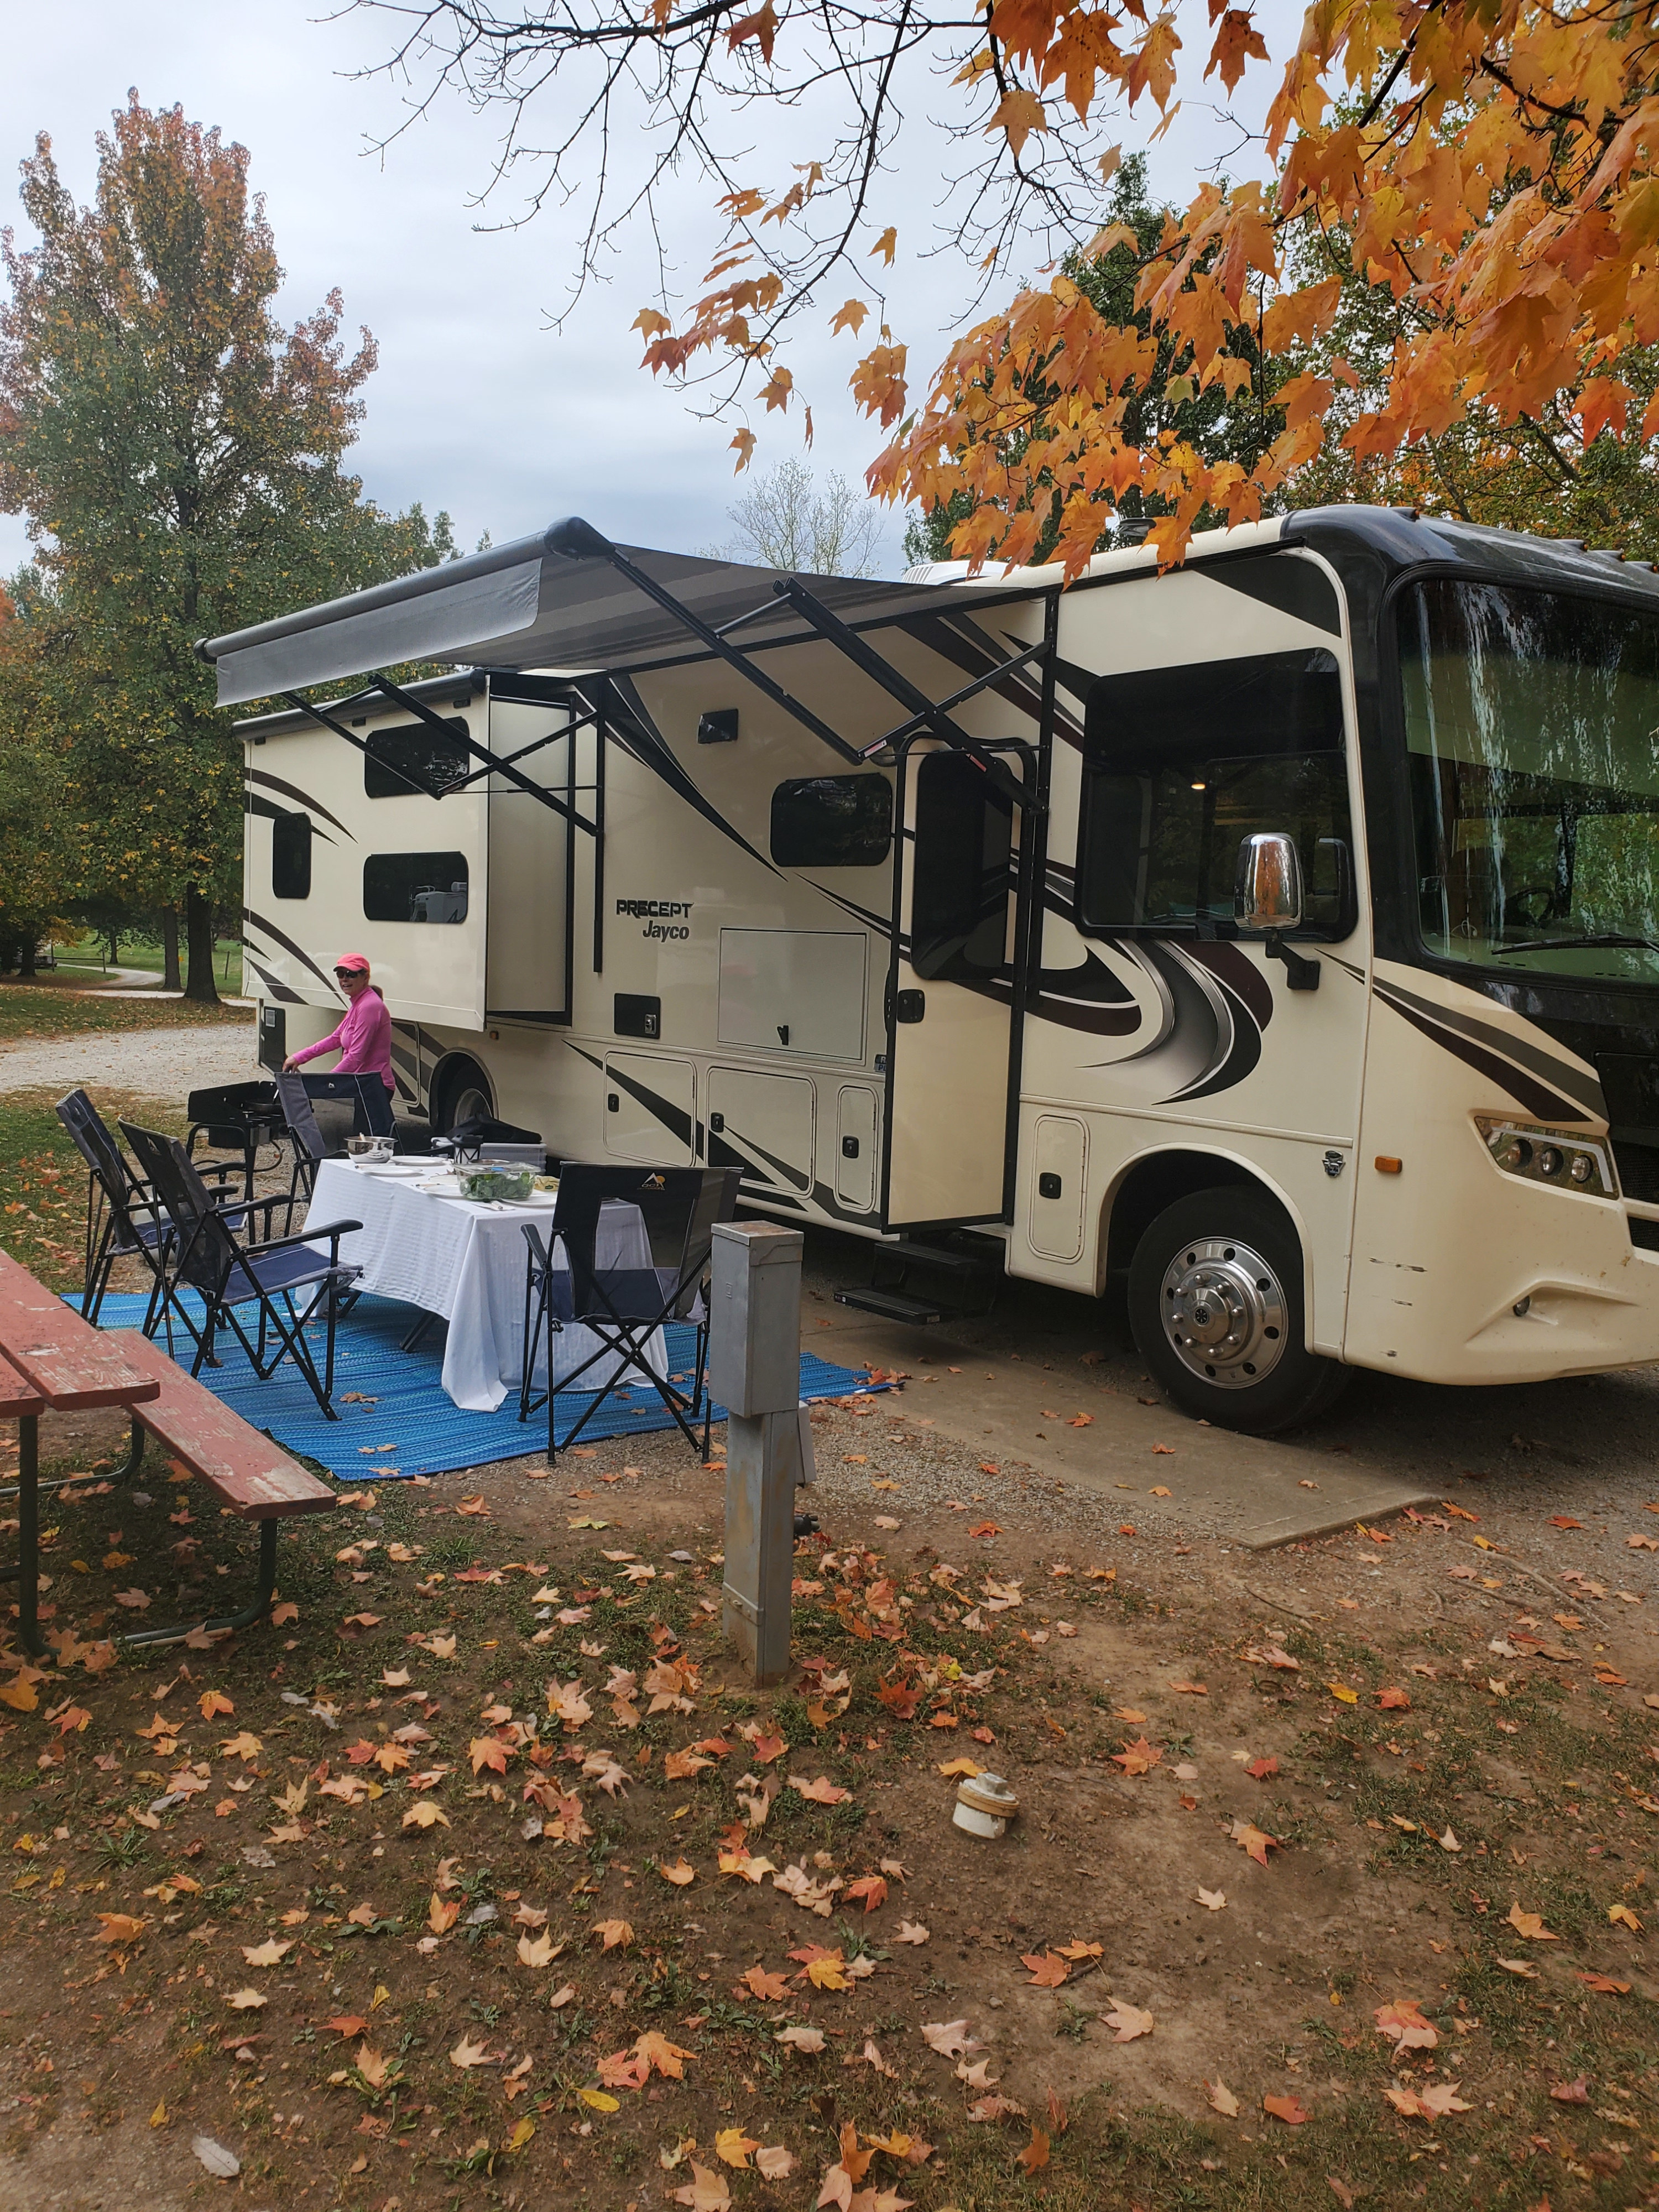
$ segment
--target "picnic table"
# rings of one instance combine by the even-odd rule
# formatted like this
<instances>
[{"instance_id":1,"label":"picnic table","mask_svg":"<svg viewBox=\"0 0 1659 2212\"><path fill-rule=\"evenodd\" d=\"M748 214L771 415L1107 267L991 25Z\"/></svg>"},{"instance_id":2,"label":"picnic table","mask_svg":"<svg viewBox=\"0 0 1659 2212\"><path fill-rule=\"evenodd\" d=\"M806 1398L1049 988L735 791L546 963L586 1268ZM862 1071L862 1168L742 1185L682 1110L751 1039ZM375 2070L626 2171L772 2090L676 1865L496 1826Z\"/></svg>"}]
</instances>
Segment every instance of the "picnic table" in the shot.
<instances>
[{"instance_id":1,"label":"picnic table","mask_svg":"<svg viewBox=\"0 0 1659 2212\"><path fill-rule=\"evenodd\" d=\"M548 1206L491 1206L422 1190L419 1183L440 1174L441 1163L428 1163L423 1172L389 1174L330 1158L319 1162L307 1220L361 1219L362 1228L341 1239L340 1257L362 1269L356 1289L408 1304L449 1323L441 1380L450 1400L463 1410L495 1411L520 1385L525 1328L526 1221L547 1229L553 1217ZM608 1200L601 1210L595 1264L602 1269L650 1269L653 1259L643 1218L637 1206ZM597 1335L580 1325L568 1323L552 1338L555 1380L572 1372L603 1348ZM589 1368L580 1387L599 1393L638 1372L606 1356ZM647 1351L659 1374L667 1376L666 1340L656 1331ZM545 1389L545 1359L538 1348L535 1385ZM555 1248L554 1267L563 1267L562 1248Z\"/></svg>"},{"instance_id":2,"label":"picnic table","mask_svg":"<svg viewBox=\"0 0 1659 2212\"><path fill-rule=\"evenodd\" d=\"M0 1419L19 1423L18 1563L0 1571L0 1581L17 1582L19 1639L33 1657L45 1649L39 1626L39 1514L40 1492L82 1478L62 1478L42 1486L39 1471L39 1421L44 1413L121 1407L130 1413L134 1427L128 1462L115 1480L131 1479L142 1461L145 1434L152 1435L240 1517L260 1523L259 1574L253 1602L236 1613L137 1631L123 1640L134 1644L164 1641L202 1627L222 1629L245 1626L264 1615L275 1587L276 1522L296 1514L334 1510L337 1495L136 1332L101 1333L4 1252L0 1250Z\"/></svg>"}]
</instances>

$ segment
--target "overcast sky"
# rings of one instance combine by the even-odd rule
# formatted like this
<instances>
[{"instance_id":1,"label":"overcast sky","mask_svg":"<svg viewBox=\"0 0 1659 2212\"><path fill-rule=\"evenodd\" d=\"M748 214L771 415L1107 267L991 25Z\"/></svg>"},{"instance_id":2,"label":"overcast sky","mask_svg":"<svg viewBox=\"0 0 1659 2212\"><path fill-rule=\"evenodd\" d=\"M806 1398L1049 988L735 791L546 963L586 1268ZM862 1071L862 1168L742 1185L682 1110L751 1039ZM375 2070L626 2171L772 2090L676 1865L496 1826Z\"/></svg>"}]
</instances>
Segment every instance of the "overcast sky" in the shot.
<instances>
[{"instance_id":1,"label":"overcast sky","mask_svg":"<svg viewBox=\"0 0 1659 2212\"><path fill-rule=\"evenodd\" d=\"M251 149L252 185L264 193L287 281L280 309L291 322L338 285L350 328L367 323L380 349L355 465L381 504L447 508L466 548L487 529L497 543L575 512L621 540L691 550L730 534L725 511L736 493L727 426L698 421L684 398L641 371L633 315L653 295L644 239L556 333L547 325L566 297L570 240L559 213L545 212L526 228L489 235L471 198L488 174L495 125L448 97L381 158L365 149L399 119L398 89L388 80L354 81L355 72L387 51L392 20L368 10L329 19L300 0L268 0L257 10L202 0L52 0L50 6L12 12L0 99L0 173L11 179L40 130L49 131L66 183L84 201L95 179L94 135L133 85L148 106L173 104ZM917 373L940 357L966 301L961 263L927 257L944 141L922 122L907 139L880 217L900 224L901 259L889 281L890 316ZM815 412L814 465L859 479L882 441L845 392L855 348L826 335L829 315L850 288L838 283L791 360ZM1234 137L1191 93L1174 129L1153 155L1154 185L1176 198ZM687 179L683 267L688 289L703 275L708 191ZM9 570L28 550L21 519L0 517L0 567ZM801 155L796 124L755 165L758 181ZM756 466L801 452L794 427L767 429ZM1296 18L1292 0L1273 0L1275 58ZM1102 137L1133 148L1148 126L1144 101L1141 123L1114 124ZM1206 39L1201 9L1182 9L1189 53ZM902 517L885 524L885 565L898 567ZM9 185L2 185L0 221L21 221Z\"/></svg>"}]
</instances>

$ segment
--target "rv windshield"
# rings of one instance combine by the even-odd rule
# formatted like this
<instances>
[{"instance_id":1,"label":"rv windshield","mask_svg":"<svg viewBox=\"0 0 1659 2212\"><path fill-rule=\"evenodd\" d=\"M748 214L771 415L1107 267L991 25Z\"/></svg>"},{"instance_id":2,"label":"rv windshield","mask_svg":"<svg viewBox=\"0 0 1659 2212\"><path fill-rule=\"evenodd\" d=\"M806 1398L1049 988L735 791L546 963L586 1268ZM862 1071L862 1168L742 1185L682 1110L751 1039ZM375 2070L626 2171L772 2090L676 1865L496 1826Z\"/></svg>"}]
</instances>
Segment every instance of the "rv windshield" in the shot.
<instances>
[{"instance_id":1,"label":"rv windshield","mask_svg":"<svg viewBox=\"0 0 1659 2212\"><path fill-rule=\"evenodd\" d=\"M1624 605L1437 578L1414 586L1401 604L1400 644L1422 935L1434 954L1501 969L1601 980L1659 982L1659 618Z\"/></svg>"}]
</instances>

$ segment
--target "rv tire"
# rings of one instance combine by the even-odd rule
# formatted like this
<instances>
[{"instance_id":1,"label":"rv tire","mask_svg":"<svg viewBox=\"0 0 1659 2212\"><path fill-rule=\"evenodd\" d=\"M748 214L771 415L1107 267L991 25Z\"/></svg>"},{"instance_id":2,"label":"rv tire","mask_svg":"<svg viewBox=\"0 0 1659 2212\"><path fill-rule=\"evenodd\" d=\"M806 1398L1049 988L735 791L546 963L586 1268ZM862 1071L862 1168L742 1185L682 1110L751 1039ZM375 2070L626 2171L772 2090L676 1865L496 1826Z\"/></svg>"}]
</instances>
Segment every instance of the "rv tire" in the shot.
<instances>
[{"instance_id":1,"label":"rv tire","mask_svg":"<svg viewBox=\"0 0 1659 2212\"><path fill-rule=\"evenodd\" d=\"M459 1121L495 1115L494 1100L487 1075L476 1061L465 1055L455 1055L442 1064L434 1091L430 1127L434 1134L447 1135Z\"/></svg>"},{"instance_id":2,"label":"rv tire","mask_svg":"<svg viewBox=\"0 0 1659 2212\"><path fill-rule=\"evenodd\" d=\"M1215 1425L1255 1434L1275 1434L1310 1421L1334 1403L1347 1382L1350 1370L1306 1349L1302 1252L1297 1234L1281 1208L1259 1191L1231 1185L1195 1193L1170 1206L1149 1225L1136 1248L1128 1274L1128 1310L1135 1343L1153 1379L1182 1411Z\"/></svg>"}]
</instances>

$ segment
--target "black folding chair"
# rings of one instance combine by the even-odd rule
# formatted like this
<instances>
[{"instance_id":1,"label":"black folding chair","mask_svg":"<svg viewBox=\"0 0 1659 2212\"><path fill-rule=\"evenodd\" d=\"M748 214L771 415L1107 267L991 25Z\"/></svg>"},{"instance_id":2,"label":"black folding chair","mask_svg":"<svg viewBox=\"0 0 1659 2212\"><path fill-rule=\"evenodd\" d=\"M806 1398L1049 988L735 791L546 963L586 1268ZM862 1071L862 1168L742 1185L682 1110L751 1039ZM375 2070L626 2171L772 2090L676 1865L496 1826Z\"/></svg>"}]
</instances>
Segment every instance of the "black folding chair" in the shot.
<instances>
[{"instance_id":1,"label":"black folding chair","mask_svg":"<svg viewBox=\"0 0 1659 2212\"><path fill-rule=\"evenodd\" d=\"M710 1413L704 1389L708 1318L698 1308L716 1224L734 1216L741 1170L617 1168L565 1162L546 1245L536 1224L522 1224L527 1249L524 1343L520 1419L548 1406L550 1464L556 1459L555 1402L602 1360L611 1358L652 1384L689 1443L708 1457ZM644 1217L653 1262L648 1268L600 1269L595 1258L602 1206L613 1200L637 1206ZM670 1322L690 1321L696 1330L694 1386L689 1394L654 1370L647 1355L650 1335ZM553 1381L553 1338L572 1322L587 1328L599 1340L598 1348L561 1381ZM532 1393L533 1364L544 1335L547 1338L548 1390ZM606 1395L599 1390L591 1400L565 1443L573 1444ZM703 1413L702 1444L690 1424L701 1402ZM553 1267L554 1247L562 1242L568 1268Z\"/></svg>"},{"instance_id":2,"label":"black folding chair","mask_svg":"<svg viewBox=\"0 0 1659 2212\"><path fill-rule=\"evenodd\" d=\"M330 1153L316 1117L304 1078L296 1071L276 1073L275 1085L284 1120L286 1135L291 1142L293 1164L289 1197L295 1203L302 1195L308 1202L313 1192L317 1165Z\"/></svg>"},{"instance_id":3,"label":"black folding chair","mask_svg":"<svg viewBox=\"0 0 1659 2212\"><path fill-rule=\"evenodd\" d=\"M147 1181L133 1174L116 1140L83 1089L76 1089L58 1103L54 1110L88 1169L88 1212L83 1261L82 1316L96 1326L115 1261L134 1256L142 1261L152 1280L144 1326L149 1332L165 1278L165 1249L172 1232ZM235 1208L229 1218L240 1221L241 1201L224 1188L225 1179L237 1172L234 1163L211 1164L206 1171L220 1180L210 1200L216 1209Z\"/></svg>"},{"instance_id":4,"label":"black folding chair","mask_svg":"<svg viewBox=\"0 0 1659 2212\"><path fill-rule=\"evenodd\" d=\"M179 1140L123 1121L120 1126L171 1224L173 1240L165 1260L159 1304L172 1354L171 1320L175 1312L197 1346L191 1375L215 1361L214 1340L218 1330L228 1328L240 1344L260 1380L269 1380L286 1354L293 1358L326 1419L339 1419L331 1404L337 1320L360 1268L339 1260L339 1239L363 1224L346 1220L253 1246L242 1243L211 1198ZM320 1312L326 1324L325 1361L320 1377L305 1331ZM182 1301L185 1289L196 1290L203 1302L203 1323L198 1330ZM258 1306L258 1334L251 1339L237 1310L252 1303ZM281 1193L254 1201L249 1211L265 1211L290 1201ZM330 1249L326 1258L314 1248L325 1240Z\"/></svg>"}]
</instances>

